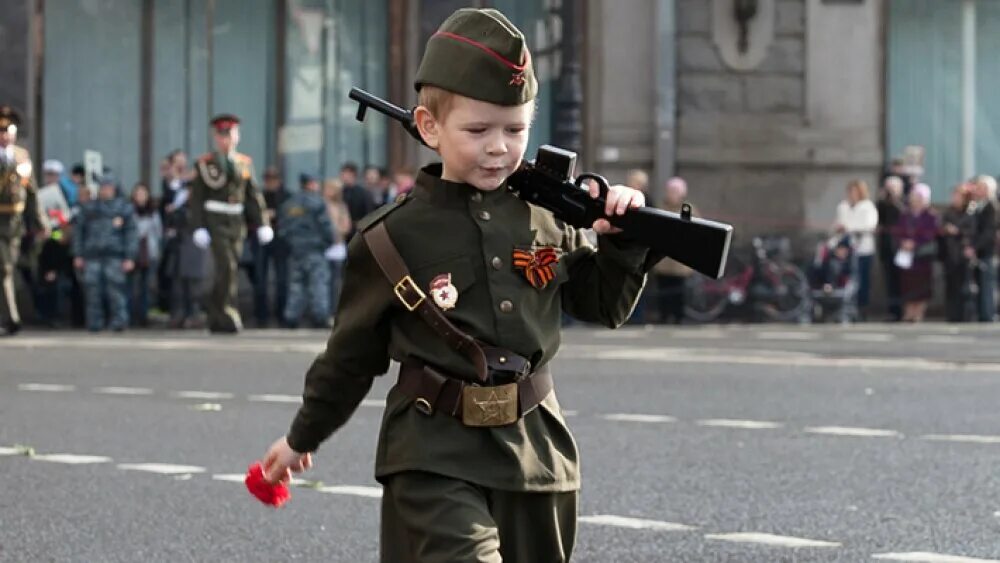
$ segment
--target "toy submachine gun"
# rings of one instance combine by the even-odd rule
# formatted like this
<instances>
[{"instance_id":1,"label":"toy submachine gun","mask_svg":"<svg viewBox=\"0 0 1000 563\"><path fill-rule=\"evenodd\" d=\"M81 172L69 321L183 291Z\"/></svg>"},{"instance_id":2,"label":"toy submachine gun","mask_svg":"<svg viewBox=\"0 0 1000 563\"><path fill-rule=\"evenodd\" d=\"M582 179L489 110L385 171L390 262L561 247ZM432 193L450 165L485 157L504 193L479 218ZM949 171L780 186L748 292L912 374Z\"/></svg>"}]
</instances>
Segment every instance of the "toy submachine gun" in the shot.
<instances>
[{"instance_id":1,"label":"toy submachine gun","mask_svg":"<svg viewBox=\"0 0 1000 563\"><path fill-rule=\"evenodd\" d=\"M507 180L507 187L522 199L551 211L555 217L576 228L590 228L596 219L608 219L612 225L622 229L624 236L650 248L653 255L671 258L703 274L717 279L723 276L734 227L723 223L691 217L691 205L684 203L680 214L649 207L630 209L623 215L608 217L604 212L609 183L600 175L588 173L573 177L576 159L576 153L548 145L539 147L535 161L525 161ZM352 88L348 97L359 103L357 119L363 122L367 109L371 108L400 122L413 137L423 143L413 117L413 113L357 88ZM600 197L592 198L582 183L593 179L600 187Z\"/></svg>"}]
</instances>

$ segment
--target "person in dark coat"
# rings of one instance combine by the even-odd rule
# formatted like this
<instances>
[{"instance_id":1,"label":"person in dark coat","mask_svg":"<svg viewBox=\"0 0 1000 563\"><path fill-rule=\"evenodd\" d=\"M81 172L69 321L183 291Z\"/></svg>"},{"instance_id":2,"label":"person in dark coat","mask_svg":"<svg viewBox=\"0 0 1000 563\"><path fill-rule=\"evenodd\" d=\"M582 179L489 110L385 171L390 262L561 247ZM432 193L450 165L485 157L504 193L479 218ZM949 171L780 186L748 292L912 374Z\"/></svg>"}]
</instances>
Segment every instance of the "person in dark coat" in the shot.
<instances>
[{"instance_id":1,"label":"person in dark coat","mask_svg":"<svg viewBox=\"0 0 1000 563\"><path fill-rule=\"evenodd\" d=\"M931 189L925 184L916 184L911 191L909 199L910 207L901 217L897 229L898 249L896 263L901 269L901 287L904 311L903 322L921 322L924 318L927 306L933 294L933 264L937 256L936 241L938 233L938 217L930 207Z\"/></svg>"},{"instance_id":2,"label":"person in dark coat","mask_svg":"<svg viewBox=\"0 0 1000 563\"><path fill-rule=\"evenodd\" d=\"M948 322L962 322L967 321L966 309L971 271L975 259L970 260L970 247L975 228L974 208L971 207L974 186L970 183L963 183L956 186L953 190L949 207L943 212L939 242L940 257L944 267L946 318Z\"/></svg>"},{"instance_id":3,"label":"person in dark coat","mask_svg":"<svg viewBox=\"0 0 1000 563\"><path fill-rule=\"evenodd\" d=\"M878 215L878 221L876 242L878 255L882 270L890 321L899 321L902 317L902 302L900 296L900 271L894 262L896 251L894 232L904 210L903 197L904 184L902 179L897 176L889 176L884 181L876 207Z\"/></svg>"},{"instance_id":4,"label":"person in dark coat","mask_svg":"<svg viewBox=\"0 0 1000 563\"><path fill-rule=\"evenodd\" d=\"M982 175L974 179L975 228L969 253L970 258L974 254L977 264L979 293L978 321L983 322L992 322L996 315L995 287L996 283L996 241L997 231L995 202L997 185L994 177Z\"/></svg>"}]
</instances>

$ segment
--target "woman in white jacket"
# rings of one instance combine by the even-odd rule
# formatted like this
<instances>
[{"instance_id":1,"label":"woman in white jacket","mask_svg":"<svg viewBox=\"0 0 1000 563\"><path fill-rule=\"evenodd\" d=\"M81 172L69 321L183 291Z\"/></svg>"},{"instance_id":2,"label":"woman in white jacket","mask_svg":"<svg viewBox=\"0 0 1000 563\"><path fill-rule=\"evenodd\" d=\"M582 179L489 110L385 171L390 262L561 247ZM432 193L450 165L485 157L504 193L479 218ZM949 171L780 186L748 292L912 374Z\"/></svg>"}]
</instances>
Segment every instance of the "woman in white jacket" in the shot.
<instances>
[{"instance_id":1,"label":"woman in white jacket","mask_svg":"<svg viewBox=\"0 0 1000 563\"><path fill-rule=\"evenodd\" d=\"M853 180L848 183L846 190L846 199L840 202L837 207L834 231L839 234L850 235L855 254L858 258L858 283L857 304L863 320L869 302L871 265L875 251L874 234L878 224L878 212L875 205L869 198L868 184L862 180Z\"/></svg>"}]
</instances>

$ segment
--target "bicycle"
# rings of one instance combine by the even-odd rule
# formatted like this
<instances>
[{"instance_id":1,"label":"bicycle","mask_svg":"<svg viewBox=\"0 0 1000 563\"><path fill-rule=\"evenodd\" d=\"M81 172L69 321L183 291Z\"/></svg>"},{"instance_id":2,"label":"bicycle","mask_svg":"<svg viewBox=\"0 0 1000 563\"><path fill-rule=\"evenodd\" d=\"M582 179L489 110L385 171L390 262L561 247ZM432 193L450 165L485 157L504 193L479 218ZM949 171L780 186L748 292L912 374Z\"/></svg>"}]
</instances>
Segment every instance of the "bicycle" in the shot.
<instances>
[{"instance_id":1,"label":"bicycle","mask_svg":"<svg viewBox=\"0 0 1000 563\"><path fill-rule=\"evenodd\" d=\"M808 279L800 268L789 262L772 258L771 255L783 251L787 254L788 242L787 238L770 238L754 237L749 263L742 263L739 259L731 258L727 269L730 273L717 280L696 274L689 277L685 289L685 314L687 318L696 322L708 322L716 320L731 306L749 305L753 313L768 320L783 322L797 321L807 317L811 308Z\"/></svg>"}]
</instances>

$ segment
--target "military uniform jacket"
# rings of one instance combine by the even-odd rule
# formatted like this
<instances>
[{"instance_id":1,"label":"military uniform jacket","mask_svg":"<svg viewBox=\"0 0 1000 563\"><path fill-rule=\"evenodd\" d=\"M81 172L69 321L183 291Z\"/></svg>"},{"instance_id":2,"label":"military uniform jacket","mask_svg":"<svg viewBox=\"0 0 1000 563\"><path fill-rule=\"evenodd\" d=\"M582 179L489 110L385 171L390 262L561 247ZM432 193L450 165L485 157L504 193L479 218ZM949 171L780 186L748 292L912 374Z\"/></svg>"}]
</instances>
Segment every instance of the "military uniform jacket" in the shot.
<instances>
[{"instance_id":1,"label":"military uniform jacket","mask_svg":"<svg viewBox=\"0 0 1000 563\"><path fill-rule=\"evenodd\" d=\"M73 255L86 259L110 258L125 259L135 259L138 249L138 239L132 204L119 197L109 200L93 200L83 205L74 220L74 230L72 240Z\"/></svg>"},{"instance_id":2,"label":"military uniform jacket","mask_svg":"<svg viewBox=\"0 0 1000 563\"><path fill-rule=\"evenodd\" d=\"M253 165L249 156L235 152L230 161L215 153L209 153L200 157L196 164L196 176L191 185L190 211L193 229L207 228L213 237L229 239L239 239L245 237L247 224L258 226L267 225L268 221L264 213L265 205L261 194L255 183Z\"/></svg>"},{"instance_id":3,"label":"military uniform jacket","mask_svg":"<svg viewBox=\"0 0 1000 563\"><path fill-rule=\"evenodd\" d=\"M289 198L279 209L278 230L278 236L284 238L291 250L292 256L300 257L311 254L322 253L333 244L333 229L326 203L321 194L314 192L300 191Z\"/></svg>"},{"instance_id":4,"label":"military uniform jacket","mask_svg":"<svg viewBox=\"0 0 1000 563\"><path fill-rule=\"evenodd\" d=\"M596 250L579 231L554 219L549 212L524 202L505 189L482 193L470 185L441 181L439 164L422 170L415 188L403 202L381 208L360 225L361 231L382 220L417 284L427 293L432 279L448 274L458 293L457 304L444 315L461 330L487 344L507 348L531 360L536 369L550 361L559 349L562 312L581 320L616 327L627 321L644 284L648 250L627 244L620 236L599 236ZM287 438L292 449L302 452L314 451L329 434L345 423L371 387L374 377L387 371L390 360L417 359L456 376L474 378L475 370L468 358L454 350L416 314L408 312L396 298L391 285L377 265L362 236L351 239L339 315L325 351L318 356L306 374L303 402ZM422 414L412 407L412 400L393 387L388 396L377 450L376 479L409 470L427 471L502 490L527 491L569 491L579 489L577 449L553 391L535 409L510 426L472 429L447 413ZM512 264L513 251L552 248L559 254L551 283L538 290Z\"/></svg>"},{"instance_id":5,"label":"military uniform jacket","mask_svg":"<svg viewBox=\"0 0 1000 563\"><path fill-rule=\"evenodd\" d=\"M33 179L30 155L26 149L14 145L14 163L0 164L0 239L8 240L20 238L28 227L42 230L46 224L37 199L37 190Z\"/></svg>"}]
</instances>

